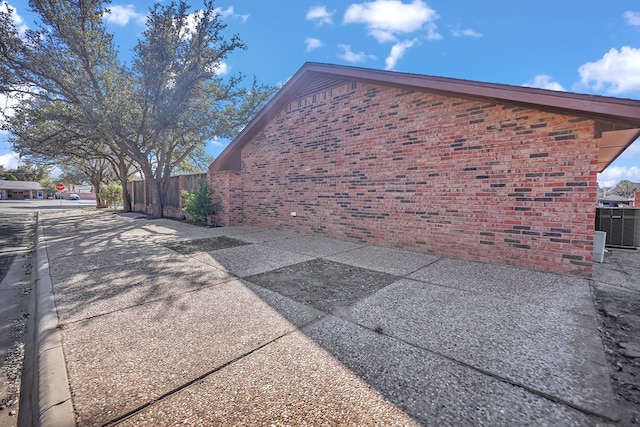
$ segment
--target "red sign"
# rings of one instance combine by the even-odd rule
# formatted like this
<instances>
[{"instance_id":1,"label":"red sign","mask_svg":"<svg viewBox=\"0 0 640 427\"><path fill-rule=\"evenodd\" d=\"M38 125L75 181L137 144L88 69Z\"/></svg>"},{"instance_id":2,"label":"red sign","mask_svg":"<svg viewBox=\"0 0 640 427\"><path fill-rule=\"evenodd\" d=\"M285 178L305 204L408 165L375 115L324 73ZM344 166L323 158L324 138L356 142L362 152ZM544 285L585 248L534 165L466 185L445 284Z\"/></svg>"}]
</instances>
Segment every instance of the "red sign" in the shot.
<instances>
[{"instance_id":1,"label":"red sign","mask_svg":"<svg viewBox=\"0 0 640 427\"><path fill-rule=\"evenodd\" d=\"M65 187L64 188L64 184L60 183L56 185L56 190L61 191L63 191Z\"/></svg>"}]
</instances>

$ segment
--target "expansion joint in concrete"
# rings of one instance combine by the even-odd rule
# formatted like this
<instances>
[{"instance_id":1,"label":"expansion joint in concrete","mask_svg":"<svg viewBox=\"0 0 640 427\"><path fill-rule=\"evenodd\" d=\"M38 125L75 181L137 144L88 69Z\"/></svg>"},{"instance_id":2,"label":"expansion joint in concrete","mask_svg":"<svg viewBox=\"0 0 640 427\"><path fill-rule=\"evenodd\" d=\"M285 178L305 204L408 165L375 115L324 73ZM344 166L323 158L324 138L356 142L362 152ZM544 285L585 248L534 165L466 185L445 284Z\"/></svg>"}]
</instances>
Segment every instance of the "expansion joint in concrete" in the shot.
<instances>
[{"instance_id":1,"label":"expansion joint in concrete","mask_svg":"<svg viewBox=\"0 0 640 427\"><path fill-rule=\"evenodd\" d=\"M163 394L157 398L142 405L126 413L103 424L102 427L113 426L117 425L150 407L169 398L179 392L204 380L208 377L216 373L257 352L275 342L297 331L296 328L278 336L273 339L266 342L261 345L250 350L191 380Z\"/></svg>"},{"instance_id":2,"label":"expansion joint in concrete","mask_svg":"<svg viewBox=\"0 0 640 427\"><path fill-rule=\"evenodd\" d=\"M574 409L584 414L597 417L607 422L617 422L620 418L613 413L604 414L590 409L553 395L505 377L488 370L475 366L435 350L419 346L413 343L397 337L385 334L383 331L375 330L363 325L348 319L343 319L351 322L355 325L380 334L392 339L402 342L402 343L420 350L429 352L459 365L477 372L481 374L510 385L521 389L527 392L552 402L558 404Z\"/></svg>"}]
</instances>

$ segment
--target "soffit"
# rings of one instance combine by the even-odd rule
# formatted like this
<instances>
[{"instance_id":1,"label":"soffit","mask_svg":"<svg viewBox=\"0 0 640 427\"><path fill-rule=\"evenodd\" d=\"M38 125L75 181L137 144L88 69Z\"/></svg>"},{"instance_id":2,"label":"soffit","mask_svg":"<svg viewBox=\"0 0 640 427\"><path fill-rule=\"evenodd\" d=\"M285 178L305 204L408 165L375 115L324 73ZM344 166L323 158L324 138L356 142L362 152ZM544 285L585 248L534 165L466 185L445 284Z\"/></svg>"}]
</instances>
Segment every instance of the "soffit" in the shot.
<instances>
[{"instance_id":1,"label":"soffit","mask_svg":"<svg viewBox=\"0 0 640 427\"><path fill-rule=\"evenodd\" d=\"M602 172L634 141L640 136L640 129L626 129L624 130L618 130L602 132L602 136L599 147L598 168L598 172Z\"/></svg>"}]
</instances>

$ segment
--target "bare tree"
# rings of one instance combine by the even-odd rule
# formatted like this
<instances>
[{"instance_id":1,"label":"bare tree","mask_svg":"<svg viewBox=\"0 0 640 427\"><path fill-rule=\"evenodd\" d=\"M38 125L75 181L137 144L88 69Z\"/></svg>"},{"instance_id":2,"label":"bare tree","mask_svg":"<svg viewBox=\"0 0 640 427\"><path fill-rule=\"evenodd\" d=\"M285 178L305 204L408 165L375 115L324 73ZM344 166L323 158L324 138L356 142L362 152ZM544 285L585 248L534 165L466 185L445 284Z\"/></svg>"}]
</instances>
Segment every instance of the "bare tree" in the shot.
<instances>
[{"instance_id":1,"label":"bare tree","mask_svg":"<svg viewBox=\"0 0 640 427\"><path fill-rule=\"evenodd\" d=\"M636 191L640 191L640 183L635 183L628 180L624 180L619 182L613 190L613 193L619 196L627 198L632 198Z\"/></svg>"}]
</instances>

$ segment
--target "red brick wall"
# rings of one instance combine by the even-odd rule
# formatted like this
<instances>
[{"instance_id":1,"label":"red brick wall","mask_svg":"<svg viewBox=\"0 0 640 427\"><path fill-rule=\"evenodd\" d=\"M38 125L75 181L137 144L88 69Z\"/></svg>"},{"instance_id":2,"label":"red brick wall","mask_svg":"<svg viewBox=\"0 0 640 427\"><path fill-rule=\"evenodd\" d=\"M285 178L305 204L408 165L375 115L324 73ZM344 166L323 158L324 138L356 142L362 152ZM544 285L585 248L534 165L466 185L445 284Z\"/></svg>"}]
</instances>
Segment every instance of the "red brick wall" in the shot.
<instances>
[{"instance_id":1,"label":"red brick wall","mask_svg":"<svg viewBox=\"0 0 640 427\"><path fill-rule=\"evenodd\" d=\"M208 184L213 191L212 198L217 207L213 216L216 225L227 226L242 224L244 219L242 205L243 194L242 187L242 176L240 171L218 171L220 172L209 173L208 180Z\"/></svg>"},{"instance_id":2,"label":"red brick wall","mask_svg":"<svg viewBox=\"0 0 640 427\"><path fill-rule=\"evenodd\" d=\"M548 271L586 275L591 273L595 212L598 141L594 139L594 125L592 121L519 107L369 85L350 84L291 103L242 150L243 218L247 224L288 229L466 259L503 263Z\"/></svg>"}]
</instances>

